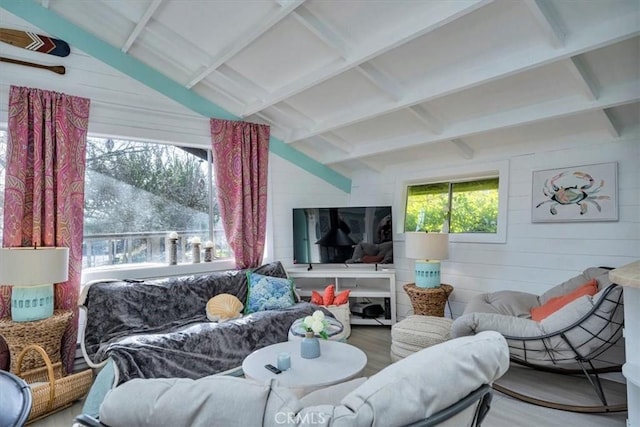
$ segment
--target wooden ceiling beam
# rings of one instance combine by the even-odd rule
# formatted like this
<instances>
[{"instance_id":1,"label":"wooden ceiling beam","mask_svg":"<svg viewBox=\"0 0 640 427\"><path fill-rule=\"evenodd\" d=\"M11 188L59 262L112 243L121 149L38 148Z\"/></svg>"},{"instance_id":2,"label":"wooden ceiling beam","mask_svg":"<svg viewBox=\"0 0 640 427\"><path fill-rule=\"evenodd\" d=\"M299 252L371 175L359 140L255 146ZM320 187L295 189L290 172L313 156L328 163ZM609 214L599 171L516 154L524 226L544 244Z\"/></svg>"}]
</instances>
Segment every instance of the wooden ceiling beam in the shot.
<instances>
[{"instance_id":1,"label":"wooden ceiling beam","mask_svg":"<svg viewBox=\"0 0 640 427\"><path fill-rule=\"evenodd\" d=\"M626 16L618 21L618 26L603 25L586 29L585 32L572 37L563 48L550 51L548 48L543 47L524 53L518 57L512 56L481 70L475 69L461 70L456 74L444 74L439 81L425 81L423 87L415 89L399 102L381 102L374 107L367 106L360 109L352 109L342 114L336 114L335 118L325 120L322 125L312 129L303 129L296 131L293 142L299 139L304 139L316 134L338 129L371 119L419 104L424 103L460 92L559 61L563 61L588 51L604 47L637 36L640 32L633 16Z\"/></svg>"},{"instance_id":2,"label":"wooden ceiling beam","mask_svg":"<svg viewBox=\"0 0 640 427\"><path fill-rule=\"evenodd\" d=\"M266 108L285 99L293 96L336 76L408 42L444 26L492 2L492 0L462 0L454 2L448 2L444 4L445 11L439 16L430 16L428 20L423 17L416 17L412 22L408 22L403 28L391 37L387 34L369 42L363 47L351 54L349 59L345 61L336 61L328 67L323 67L296 80L276 91L267 99L247 107L243 115L249 115Z\"/></svg>"},{"instance_id":3,"label":"wooden ceiling beam","mask_svg":"<svg viewBox=\"0 0 640 427\"><path fill-rule=\"evenodd\" d=\"M524 2L531 12L536 21L544 32L553 47L558 48L563 46L566 38L566 32L563 25L561 24L560 19L555 11L553 11L552 6L549 1L535 0L524 0Z\"/></svg>"},{"instance_id":4,"label":"wooden ceiling beam","mask_svg":"<svg viewBox=\"0 0 640 427\"><path fill-rule=\"evenodd\" d=\"M306 0L292 0L284 2L278 2L280 9L268 17L260 21L260 24L252 28L228 46L215 58L206 66L189 80L185 86L186 88L190 89L226 62L248 46L283 19L293 12L297 8Z\"/></svg>"},{"instance_id":5,"label":"wooden ceiling beam","mask_svg":"<svg viewBox=\"0 0 640 427\"><path fill-rule=\"evenodd\" d=\"M149 6L148 6L143 15L137 23L134 29L130 34L125 42L121 48L122 52L128 52L128 51L139 36L155 12L159 7L163 0L153 0Z\"/></svg>"},{"instance_id":6,"label":"wooden ceiling beam","mask_svg":"<svg viewBox=\"0 0 640 427\"><path fill-rule=\"evenodd\" d=\"M333 28L325 21L309 10L309 9L302 5L296 8L296 10L291 14L304 26L326 44L338 52L340 56L346 59L350 56L350 49L343 37L340 36L337 31Z\"/></svg>"},{"instance_id":7,"label":"wooden ceiling beam","mask_svg":"<svg viewBox=\"0 0 640 427\"><path fill-rule=\"evenodd\" d=\"M370 62L364 62L355 68L372 83L395 101L399 101L404 95L404 91L398 84L398 83Z\"/></svg>"},{"instance_id":8,"label":"wooden ceiling beam","mask_svg":"<svg viewBox=\"0 0 640 427\"><path fill-rule=\"evenodd\" d=\"M475 135L498 131L504 129L527 125L557 118L598 111L617 106L640 102L640 87L635 82L614 87L602 94L600 98L589 102L585 102L574 97L563 100L556 100L492 114L449 125L440 135L434 135L425 132L367 143L360 144L349 153L341 157L327 155L322 160L322 164L331 164L343 160L356 159L398 150L408 149L420 146L459 139Z\"/></svg>"}]
</instances>

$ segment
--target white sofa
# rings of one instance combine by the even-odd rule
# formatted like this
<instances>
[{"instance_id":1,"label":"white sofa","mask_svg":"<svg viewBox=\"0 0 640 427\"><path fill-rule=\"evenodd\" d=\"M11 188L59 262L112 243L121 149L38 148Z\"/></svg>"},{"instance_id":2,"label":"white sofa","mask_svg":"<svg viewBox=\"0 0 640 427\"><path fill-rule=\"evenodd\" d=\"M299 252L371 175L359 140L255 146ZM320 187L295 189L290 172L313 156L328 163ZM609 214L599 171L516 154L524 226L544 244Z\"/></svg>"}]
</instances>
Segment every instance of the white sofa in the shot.
<instances>
[{"instance_id":1,"label":"white sofa","mask_svg":"<svg viewBox=\"0 0 640 427\"><path fill-rule=\"evenodd\" d=\"M228 426L405 426L418 422L429 426L428 420L484 385L489 385L505 373L509 365L508 349L504 338L496 332L488 331L473 336L456 339L425 349L389 366L368 379L357 379L315 391L298 400L287 388L279 386L275 380L270 384L263 384L240 378L224 376L210 376L196 380L186 379L134 379L110 391L100 408L100 425L136 427L166 425L191 427ZM456 414L445 412L441 426L476 426L478 401L474 404Z\"/></svg>"}]
</instances>

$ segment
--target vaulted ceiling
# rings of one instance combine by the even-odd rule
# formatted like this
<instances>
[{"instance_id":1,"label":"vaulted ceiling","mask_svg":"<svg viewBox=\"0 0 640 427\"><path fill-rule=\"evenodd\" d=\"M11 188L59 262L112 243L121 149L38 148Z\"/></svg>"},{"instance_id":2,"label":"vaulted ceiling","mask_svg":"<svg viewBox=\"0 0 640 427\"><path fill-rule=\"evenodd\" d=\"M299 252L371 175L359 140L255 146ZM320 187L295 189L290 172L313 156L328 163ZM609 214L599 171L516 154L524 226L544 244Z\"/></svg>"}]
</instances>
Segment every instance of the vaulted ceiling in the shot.
<instances>
[{"instance_id":1,"label":"vaulted ceiling","mask_svg":"<svg viewBox=\"0 0 640 427\"><path fill-rule=\"evenodd\" d=\"M499 150L502 146L570 135L579 129L608 131L612 139L638 134L640 123L640 3L636 0L569 1L565 0L335 0L91 0L39 0L39 4L238 117L272 125L272 135L327 166L347 175L359 168L383 169L386 165L423 157L426 148L444 150L471 160L481 150Z\"/></svg>"}]
</instances>

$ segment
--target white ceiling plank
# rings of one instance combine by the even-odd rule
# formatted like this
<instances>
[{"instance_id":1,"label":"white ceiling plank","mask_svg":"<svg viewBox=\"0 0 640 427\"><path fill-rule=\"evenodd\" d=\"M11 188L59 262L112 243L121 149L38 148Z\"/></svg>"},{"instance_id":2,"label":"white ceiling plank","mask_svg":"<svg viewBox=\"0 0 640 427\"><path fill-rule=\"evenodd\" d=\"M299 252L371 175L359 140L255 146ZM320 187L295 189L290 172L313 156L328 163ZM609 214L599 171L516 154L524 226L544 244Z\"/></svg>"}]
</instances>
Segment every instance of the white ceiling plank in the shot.
<instances>
[{"instance_id":1,"label":"white ceiling plank","mask_svg":"<svg viewBox=\"0 0 640 427\"><path fill-rule=\"evenodd\" d=\"M404 26L402 31L395 34L395 38L388 37L372 40L365 46L353 52L348 61L336 61L331 67L324 67L306 75L297 80L292 82L276 91L267 99L262 102L249 106L245 112L246 116L295 95L305 90L351 69L399 46L437 29L451 22L475 11L479 8L492 2L494 0L463 0L465 1L447 2L442 7L447 9L442 15L432 17L432 20L416 19Z\"/></svg>"},{"instance_id":2,"label":"white ceiling plank","mask_svg":"<svg viewBox=\"0 0 640 427\"><path fill-rule=\"evenodd\" d=\"M559 18L555 12L553 12L552 7L548 2L544 2L541 0L524 0L525 3L538 23L549 39L553 47L557 48L563 46L566 38L566 32L561 23Z\"/></svg>"},{"instance_id":3,"label":"white ceiling plank","mask_svg":"<svg viewBox=\"0 0 640 427\"><path fill-rule=\"evenodd\" d=\"M317 135L309 139L314 145L320 143L319 147L322 147L323 144L328 144L336 148L342 152L347 153L351 151L353 147L345 141L340 139L337 141L329 136Z\"/></svg>"},{"instance_id":4,"label":"white ceiling plank","mask_svg":"<svg viewBox=\"0 0 640 427\"><path fill-rule=\"evenodd\" d=\"M253 97L260 99L268 96L268 92L262 87L253 82L226 65L222 65L216 70L213 71L221 75L236 86L241 88L249 93L253 93Z\"/></svg>"},{"instance_id":5,"label":"white ceiling plank","mask_svg":"<svg viewBox=\"0 0 640 427\"><path fill-rule=\"evenodd\" d=\"M457 137L456 139L451 140L451 142L457 149L460 153L463 158L467 160L472 160L475 154L474 150L466 143Z\"/></svg>"},{"instance_id":6,"label":"white ceiling plank","mask_svg":"<svg viewBox=\"0 0 640 427\"><path fill-rule=\"evenodd\" d=\"M270 108L280 114L290 119L289 122L298 122L302 121L306 123L306 126L312 126L317 122L310 117L291 105L283 102L279 104L271 106ZM284 105L287 109L281 107L280 105ZM292 128L290 133L294 132ZM285 141L288 139L284 139Z\"/></svg>"},{"instance_id":7,"label":"white ceiling plank","mask_svg":"<svg viewBox=\"0 0 640 427\"><path fill-rule=\"evenodd\" d=\"M303 4L305 0L291 0L276 2L281 6L279 10L270 16L264 19L256 26L237 39L208 64L205 68L192 77L184 87L191 88L210 74L219 67L256 40L262 35L291 13L298 7Z\"/></svg>"},{"instance_id":8,"label":"white ceiling plank","mask_svg":"<svg viewBox=\"0 0 640 427\"><path fill-rule=\"evenodd\" d=\"M609 112L605 108L599 112L604 124L607 129L612 137L616 139L620 138L621 132L615 121Z\"/></svg>"},{"instance_id":9,"label":"white ceiling plank","mask_svg":"<svg viewBox=\"0 0 640 427\"><path fill-rule=\"evenodd\" d=\"M570 71L582 88L583 91L589 99L594 100L598 98L598 93L599 91L596 83L586 65L579 56L570 58L567 62Z\"/></svg>"},{"instance_id":10,"label":"white ceiling plank","mask_svg":"<svg viewBox=\"0 0 640 427\"><path fill-rule=\"evenodd\" d=\"M281 137L285 137L291 130L283 127L278 124L279 123L267 114L263 112L259 112L254 115L262 120L263 122L271 127L271 132Z\"/></svg>"},{"instance_id":11,"label":"white ceiling plank","mask_svg":"<svg viewBox=\"0 0 640 427\"><path fill-rule=\"evenodd\" d=\"M370 81L394 100L399 101L404 95L402 88L398 84L385 73L384 73L374 66L369 62L364 62L355 68Z\"/></svg>"},{"instance_id":12,"label":"white ceiling plank","mask_svg":"<svg viewBox=\"0 0 640 427\"><path fill-rule=\"evenodd\" d=\"M304 6L299 6L293 13L293 15L298 21L330 47L334 49L344 58L349 58L349 47L346 42L330 25Z\"/></svg>"},{"instance_id":13,"label":"white ceiling plank","mask_svg":"<svg viewBox=\"0 0 640 427\"><path fill-rule=\"evenodd\" d=\"M626 16L619 19L616 25L602 25L598 27L593 27L582 33L571 38L563 48L554 50L542 47L534 51L524 52L514 55L483 69L461 70L459 76L443 75L438 83L431 82L422 88L417 88L399 102L382 102L374 106L369 106L360 110L352 110L336 116L334 120L325 120L322 125L312 129L305 129L297 131L292 142L318 134L337 129L416 105L459 92L532 69L573 57L585 52L613 44L636 36L640 33L634 16Z\"/></svg>"},{"instance_id":14,"label":"white ceiling plank","mask_svg":"<svg viewBox=\"0 0 640 427\"><path fill-rule=\"evenodd\" d=\"M354 159L380 154L400 149L405 149L423 145L459 139L475 135L534 123L557 118L595 111L640 101L640 87L635 83L629 83L613 88L602 94L600 98L594 101L586 102L575 97L565 100L555 100L543 104L531 105L517 109L499 112L488 116L483 116L449 126L441 135L417 134L368 143L359 145L343 159L328 155L321 161L326 164L343 160Z\"/></svg>"},{"instance_id":15,"label":"white ceiling plank","mask_svg":"<svg viewBox=\"0 0 640 427\"><path fill-rule=\"evenodd\" d=\"M123 45L121 51L126 53L131 47L140 34L162 2L164 0L153 0L149 6L148 6L143 15L137 23L134 29L129 36Z\"/></svg>"},{"instance_id":16,"label":"white ceiling plank","mask_svg":"<svg viewBox=\"0 0 640 427\"><path fill-rule=\"evenodd\" d=\"M412 114L426 126L430 130L436 134L441 134L443 130L443 123L427 110L424 106L419 105L415 105L408 108L408 111Z\"/></svg>"}]
</instances>

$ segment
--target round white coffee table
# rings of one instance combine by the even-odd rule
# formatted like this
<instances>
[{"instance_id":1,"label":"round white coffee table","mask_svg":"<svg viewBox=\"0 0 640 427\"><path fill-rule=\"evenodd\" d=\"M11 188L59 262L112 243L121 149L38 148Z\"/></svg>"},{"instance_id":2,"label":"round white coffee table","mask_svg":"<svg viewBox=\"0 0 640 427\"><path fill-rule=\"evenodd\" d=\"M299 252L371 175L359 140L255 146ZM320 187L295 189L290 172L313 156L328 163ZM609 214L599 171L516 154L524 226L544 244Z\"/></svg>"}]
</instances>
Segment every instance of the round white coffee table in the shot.
<instances>
[{"instance_id":1,"label":"round white coffee table","mask_svg":"<svg viewBox=\"0 0 640 427\"><path fill-rule=\"evenodd\" d=\"M301 396L317 389L349 380L357 376L364 368L367 362L366 354L356 347L342 342L324 340L320 339L321 353L320 357L313 359L303 359L300 355L300 340L295 340L271 345L255 351L244 359L242 367L246 378L261 382L268 382L272 379L277 379L281 385L290 388L296 395ZM274 374L265 367L266 363L277 367L278 353L286 352L290 354L291 362L291 368L279 374Z\"/></svg>"}]
</instances>

